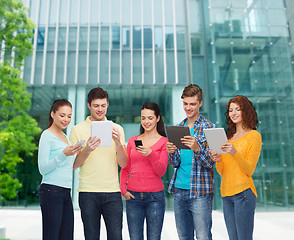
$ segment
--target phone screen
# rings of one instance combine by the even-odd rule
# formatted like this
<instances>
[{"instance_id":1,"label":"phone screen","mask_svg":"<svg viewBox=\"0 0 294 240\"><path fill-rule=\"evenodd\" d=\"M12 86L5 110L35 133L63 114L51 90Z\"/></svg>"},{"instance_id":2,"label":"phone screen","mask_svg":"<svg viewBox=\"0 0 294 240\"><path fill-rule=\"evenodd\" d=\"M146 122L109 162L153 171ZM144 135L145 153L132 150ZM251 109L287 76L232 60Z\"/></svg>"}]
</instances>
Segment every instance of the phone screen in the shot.
<instances>
[{"instance_id":1,"label":"phone screen","mask_svg":"<svg viewBox=\"0 0 294 240\"><path fill-rule=\"evenodd\" d=\"M77 142L75 146L79 145L82 146L84 145L85 141L86 140L79 140L81 141Z\"/></svg>"},{"instance_id":2,"label":"phone screen","mask_svg":"<svg viewBox=\"0 0 294 240\"><path fill-rule=\"evenodd\" d=\"M142 140L134 140L136 147L141 146L143 146Z\"/></svg>"}]
</instances>

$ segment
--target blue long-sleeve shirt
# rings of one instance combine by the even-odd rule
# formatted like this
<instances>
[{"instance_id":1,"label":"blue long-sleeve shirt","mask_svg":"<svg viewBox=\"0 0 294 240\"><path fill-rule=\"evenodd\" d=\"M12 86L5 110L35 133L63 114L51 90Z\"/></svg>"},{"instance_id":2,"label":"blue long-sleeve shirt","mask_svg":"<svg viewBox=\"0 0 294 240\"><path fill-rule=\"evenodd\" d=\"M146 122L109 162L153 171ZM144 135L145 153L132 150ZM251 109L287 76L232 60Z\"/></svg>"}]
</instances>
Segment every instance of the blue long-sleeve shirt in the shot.
<instances>
[{"instance_id":1,"label":"blue long-sleeve shirt","mask_svg":"<svg viewBox=\"0 0 294 240\"><path fill-rule=\"evenodd\" d=\"M194 124L194 137L199 145L199 149L197 152L193 152L192 165L190 180L190 198L195 198L201 196L205 196L209 194L214 194L214 162L212 161L208 152L209 150L204 133L203 129L210 128L215 128L215 125L201 115L197 119ZM177 174L177 170L181 163L181 159L180 150L177 149L174 154L169 154L169 160L171 164L175 169L175 171L170 183L169 187L168 192L173 193ZM187 118L178 125L183 126L187 119Z\"/></svg>"},{"instance_id":2,"label":"blue long-sleeve shirt","mask_svg":"<svg viewBox=\"0 0 294 240\"><path fill-rule=\"evenodd\" d=\"M68 145L64 142L55 136L52 132L47 129L42 134L39 142L38 159L38 163L39 171L42 176L42 183L50 184L62 187L68 188L72 188L73 164L74 160L77 155L67 156L62 152ZM66 137L69 143L70 142L67 136Z\"/></svg>"}]
</instances>

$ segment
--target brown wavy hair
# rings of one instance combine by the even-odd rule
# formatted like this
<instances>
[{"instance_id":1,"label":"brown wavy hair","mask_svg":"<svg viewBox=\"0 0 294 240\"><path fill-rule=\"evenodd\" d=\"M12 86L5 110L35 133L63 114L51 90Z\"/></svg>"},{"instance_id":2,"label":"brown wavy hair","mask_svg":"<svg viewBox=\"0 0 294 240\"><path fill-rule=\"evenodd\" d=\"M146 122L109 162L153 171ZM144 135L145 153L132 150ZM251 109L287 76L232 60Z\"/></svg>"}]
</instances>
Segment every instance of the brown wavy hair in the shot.
<instances>
[{"instance_id":1,"label":"brown wavy hair","mask_svg":"<svg viewBox=\"0 0 294 240\"><path fill-rule=\"evenodd\" d=\"M232 122L232 121L229 116L229 112L230 104L234 103L240 106L241 110L241 116L243 121L243 125L247 128L254 130L256 130L258 126L258 119L256 111L252 103L247 97L239 95L238 95L228 101L227 106L227 110L225 114L227 123L227 135L228 139L232 138L236 131L236 124Z\"/></svg>"},{"instance_id":2,"label":"brown wavy hair","mask_svg":"<svg viewBox=\"0 0 294 240\"><path fill-rule=\"evenodd\" d=\"M201 102L203 97L202 89L197 85L195 84L191 84L187 86L186 86L183 91L181 97L182 99L186 97L192 97L197 96L199 102Z\"/></svg>"}]
</instances>

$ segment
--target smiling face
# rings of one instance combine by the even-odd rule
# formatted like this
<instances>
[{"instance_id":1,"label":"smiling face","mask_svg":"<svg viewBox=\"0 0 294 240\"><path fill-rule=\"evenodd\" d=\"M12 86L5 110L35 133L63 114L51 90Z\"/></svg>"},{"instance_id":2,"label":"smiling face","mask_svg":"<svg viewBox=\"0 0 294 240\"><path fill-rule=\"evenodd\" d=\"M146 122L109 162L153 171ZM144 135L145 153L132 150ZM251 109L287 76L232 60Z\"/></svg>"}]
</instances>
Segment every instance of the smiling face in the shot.
<instances>
[{"instance_id":1,"label":"smiling face","mask_svg":"<svg viewBox=\"0 0 294 240\"><path fill-rule=\"evenodd\" d=\"M51 116L53 119L53 125L58 128L61 129L66 129L66 127L70 124L71 120L72 112L72 108L68 106L60 106L56 112L51 111Z\"/></svg>"},{"instance_id":2,"label":"smiling face","mask_svg":"<svg viewBox=\"0 0 294 240\"><path fill-rule=\"evenodd\" d=\"M90 116L91 121L103 121L105 120L105 116L107 112L108 104L109 106L107 99L105 98L101 99L96 99L92 100L91 104L88 103L88 109L89 107L91 114L91 118Z\"/></svg>"},{"instance_id":3,"label":"smiling face","mask_svg":"<svg viewBox=\"0 0 294 240\"><path fill-rule=\"evenodd\" d=\"M157 132L157 124L160 119L160 117L157 118L153 110L147 109L142 109L141 112L141 124L144 130L144 131L149 132L156 130Z\"/></svg>"},{"instance_id":4,"label":"smiling face","mask_svg":"<svg viewBox=\"0 0 294 240\"><path fill-rule=\"evenodd\" d=\"M197 95L190 97L184 97L183 100L183 108L185 112L188 119L195 120L200 116L199 110L202 105L202 100L201 102L199 101Z\"/></svg>"},{"instance_id":5,"label":"smiling face","mask_svg":"<svg viewBox=\"0 0 294 240\"><path fill-rule=\"evenodd\" d=\"M242 112L241 107L237 104L232 102L231 104L230 102L229 111L229 116L232 122L236 124L238 124L242 123L243 119L242 118Z\"/></svg>"}]
</instances>

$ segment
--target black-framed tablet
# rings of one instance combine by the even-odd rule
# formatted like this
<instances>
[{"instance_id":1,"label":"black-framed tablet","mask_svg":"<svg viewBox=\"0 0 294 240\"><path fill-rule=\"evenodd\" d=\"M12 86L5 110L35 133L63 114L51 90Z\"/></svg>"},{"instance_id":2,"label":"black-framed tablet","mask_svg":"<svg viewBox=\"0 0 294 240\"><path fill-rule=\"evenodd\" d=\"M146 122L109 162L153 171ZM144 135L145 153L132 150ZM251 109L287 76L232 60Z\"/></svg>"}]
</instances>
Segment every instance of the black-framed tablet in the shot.
<instances>
[{"instance_id":1,"label":"black-framed tablet","mask_svg":"<svg viewBox=\"0 0 294 240\"><path fill-rule=\"evenodd\" d=\"M179 149L190 149L190 148L182 143L180 139L184 137L185 136L190 135L190 131L188 126L177 126L167 125L166 128L168 138L169 142L171 142Z\"/></svg>"}]
</instances>

